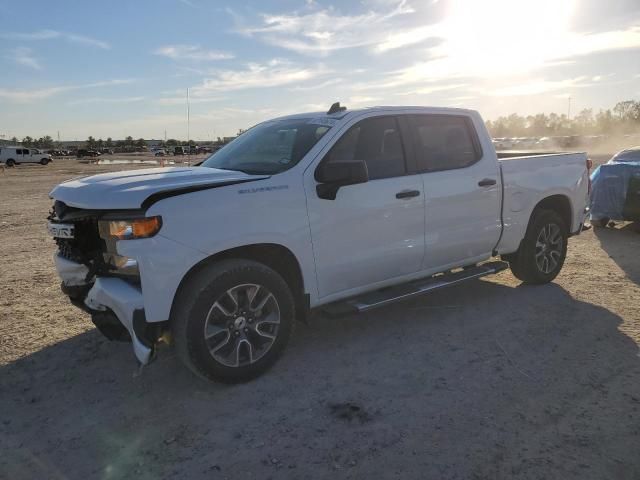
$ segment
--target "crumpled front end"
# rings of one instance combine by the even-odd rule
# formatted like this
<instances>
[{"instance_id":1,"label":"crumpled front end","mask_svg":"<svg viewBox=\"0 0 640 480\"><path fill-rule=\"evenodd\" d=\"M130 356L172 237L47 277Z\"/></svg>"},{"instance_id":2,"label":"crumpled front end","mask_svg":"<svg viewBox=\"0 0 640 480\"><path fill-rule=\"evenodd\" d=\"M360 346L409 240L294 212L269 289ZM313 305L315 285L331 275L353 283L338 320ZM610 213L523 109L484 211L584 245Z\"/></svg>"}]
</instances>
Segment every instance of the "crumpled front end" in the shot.
<instances>
[{"instance_id":1,"label":"crumpled front end","mask_svg":"<svg viewBox=\"0 0 640 480\"><path fill-rule=\"evenodd\" d=\"M98 228L98 221L106 212L70 208L60 202L56 202L49 218L49 230L60 236L55 237L58 249L54 257L56 268L62 281L61 288L74 305L89 313L93 322L100 332L111 340L132 342L135 355L140 363L147 364L152 359L156 342L162 332L162 324L158 323L151 325L146 322L141 282L136 260L118 255L115 249L115 244L101 239Z\"/></svg>"}]
</instances>

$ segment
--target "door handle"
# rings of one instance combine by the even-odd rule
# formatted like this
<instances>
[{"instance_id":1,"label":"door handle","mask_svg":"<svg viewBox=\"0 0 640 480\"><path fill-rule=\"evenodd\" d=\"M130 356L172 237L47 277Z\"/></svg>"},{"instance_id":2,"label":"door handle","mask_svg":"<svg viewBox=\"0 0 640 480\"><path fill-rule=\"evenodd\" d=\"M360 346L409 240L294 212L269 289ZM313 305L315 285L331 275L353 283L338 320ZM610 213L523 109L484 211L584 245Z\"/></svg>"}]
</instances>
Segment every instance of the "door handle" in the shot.
<instances>
[{"instance_id":1,"label":"door handle","mask_svg":"<svg viewBox=\"0 0 640 480\"><path fill-rule=\"evenodd\" d=\"M478 183L479 186L483 187L492 186L496 184L496 179L486 178L481 180Z\"/></svg>"},{"instance_id":2,"label":"door handle","mask_svg":"<svg viewBox=\"0 0 640 480\"><path fill-rule=\"evenodd\" d=\"M404 199L409 198L416 197L420 195L420 191L416 190L406 190L399 192L396 195L396 199Z\"/></svg>"}]
</instances>

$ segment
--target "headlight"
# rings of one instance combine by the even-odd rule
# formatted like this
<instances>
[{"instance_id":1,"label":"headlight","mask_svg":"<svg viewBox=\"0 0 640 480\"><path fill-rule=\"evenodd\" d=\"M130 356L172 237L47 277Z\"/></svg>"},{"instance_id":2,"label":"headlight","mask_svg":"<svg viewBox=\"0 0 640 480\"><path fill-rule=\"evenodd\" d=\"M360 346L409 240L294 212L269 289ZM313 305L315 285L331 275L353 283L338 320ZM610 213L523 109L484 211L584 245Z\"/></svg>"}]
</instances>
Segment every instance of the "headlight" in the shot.
<instances>
[{"instance_id":1,"label":"headlight","mask_svg":"<svg viewBox=\"0 0 640 480\"><path fill-rule=\"evenodd\" d=\"M99 222L99 230L101 238L107 240L115 238L121 240L136 239L152 237L160 230L162 223L160 215L152 217L148 217L119 220L105 220Z\"/></svg>"}]
</instances>

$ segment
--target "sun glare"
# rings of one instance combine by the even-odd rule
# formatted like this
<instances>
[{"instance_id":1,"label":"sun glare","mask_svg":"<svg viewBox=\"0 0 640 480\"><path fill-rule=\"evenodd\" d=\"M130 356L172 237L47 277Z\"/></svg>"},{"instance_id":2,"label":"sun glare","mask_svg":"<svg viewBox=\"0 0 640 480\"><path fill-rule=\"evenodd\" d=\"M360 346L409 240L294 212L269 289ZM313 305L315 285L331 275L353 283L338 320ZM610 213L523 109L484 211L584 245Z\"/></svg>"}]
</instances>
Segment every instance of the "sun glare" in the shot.
<instances>
[{"instance_id":1,"label":"sun glare","mask_svg":"<svg viewBox=\"0 0 640 480\"><path fill-rule=\"evenodd\" d=\"M558 57L558 52L570 36L569 29L571 16L576 2L572 0L455 0L452 4L446 18L441 25L444 41L437 53L446 59L451 69L475 75L488 76L508 74L520 74L537 67L550 60Z\"/></svg>"}]
</instances>

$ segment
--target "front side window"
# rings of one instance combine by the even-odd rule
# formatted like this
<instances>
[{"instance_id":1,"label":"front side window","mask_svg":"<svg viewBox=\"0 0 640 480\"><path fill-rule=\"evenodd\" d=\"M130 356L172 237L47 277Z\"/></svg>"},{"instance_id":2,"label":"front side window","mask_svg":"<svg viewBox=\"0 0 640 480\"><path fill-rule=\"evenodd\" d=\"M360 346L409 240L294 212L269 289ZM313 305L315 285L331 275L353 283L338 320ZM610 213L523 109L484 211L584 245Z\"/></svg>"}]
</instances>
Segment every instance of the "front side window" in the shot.
<instances>
[{"instance_id":1,"label":"front side window","mask_svg":"<svg viewBox=\"0 0 640 480\"><path fill-rule=\"evenodd\" d=\"M472 165L480 158L479 152L471 132L471 127L465 117L448 115L411 115L409 119L416 145L416 156L420 170L435 171L463 168Z\"/></svg>"},{"instance_id":2,"label":"front side window","mask_svg":"<svg viewBox=\"0 0 640 480\"><path fill-rule=\"evenodd\" d=\"M363 120L350 128L331 149L324 161L333 162L363 160L367 165L370 180L400 176L406 174L406 168L401 136L396 118L388 116L389 117L376 117Z\"/></svg>"},{"instance_id":3,"label":"front side window","mask_svg":"<svg viewBox=\"0 0 640 480\"><path fill-rule=\"evenodd\" d=\"M331 126L320 124L313 119L306 118L302 119L270 121L260 124L243 133L229 144L217 151L204 161L201 166L206 167L240 171L251 174L266 174L270 175L282 172L296 165L317 142L324 136Z\"/></svg>"},{"instance_id":4,"label":"front side window","mask_svg":"<svg viewBox=\"0 0 640 480\"><path fill-rule=\"evenodd\" d=\"M23 155L27 155L29 154L29 150L27 149L23 149L22 152Z\"/></svg>"}]
</instances>

